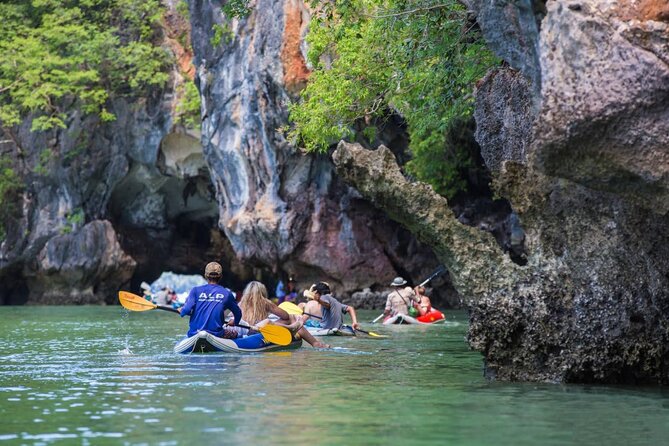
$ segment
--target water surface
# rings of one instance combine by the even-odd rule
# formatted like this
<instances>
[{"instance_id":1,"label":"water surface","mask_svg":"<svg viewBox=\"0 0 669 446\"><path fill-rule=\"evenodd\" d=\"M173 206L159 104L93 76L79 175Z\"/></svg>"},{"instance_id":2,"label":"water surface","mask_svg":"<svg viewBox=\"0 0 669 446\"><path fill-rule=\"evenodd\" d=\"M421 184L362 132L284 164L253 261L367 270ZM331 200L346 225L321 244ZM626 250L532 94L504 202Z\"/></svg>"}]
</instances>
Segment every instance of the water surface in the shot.
<instances>
[{"instance_id":1,"label":"water surface","mask_svg":"<svg viewBox=\"0 0 669 446\"><path fill-rule=\"evenodd\" d=\"M469 351L464 341L467 322L465 312L448 312L446 326L383 326L366 324L364 328L391 336L387 339L326 338L336 348L326 351L304 347L298 351L245 355L219 354L179 356L172 353L173 344L185 334L188 322L171 313L156 311L129 313L120 307L0 307L0 444L80 444L84 445L129 444L313 444L332 445L379 444L535 445L588 444L625 445L667 444L669 440L669 393L662 388L647 388L537 384L491 383L483 379L481 355ZM377 314L361 311L361 320L370 320Z\"/></svg>"}]
</instances>

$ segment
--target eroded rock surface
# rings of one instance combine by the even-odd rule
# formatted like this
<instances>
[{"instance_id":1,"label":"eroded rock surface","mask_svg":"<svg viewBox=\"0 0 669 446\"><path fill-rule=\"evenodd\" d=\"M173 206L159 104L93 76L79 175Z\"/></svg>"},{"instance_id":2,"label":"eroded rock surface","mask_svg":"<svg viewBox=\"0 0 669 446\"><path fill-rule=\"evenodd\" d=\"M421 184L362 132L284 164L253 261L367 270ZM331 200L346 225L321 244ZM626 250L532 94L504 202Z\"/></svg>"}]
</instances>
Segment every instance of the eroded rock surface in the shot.
<instances>
[{"instance_id":1,"label":"eroded rock surface","mask_svg":"<svg viewBox=\"0 0 669 446\"><path fill-rule=\"evenodd\" d=\"M419 280L436 267L436 258L426 246L417 242L407 231L376 210L354 190L338 180L328 157L303 154L286 140L281 130L288 122L287 104L305 83L309 73L304 57L303 39L310 13L302 0L259 2L246 19L225 21L216 2L195 1L190 5L197 78L204 105L204 116L202 129L204 152L212 173L220 212L219 223L240 260L296 275L299 284L307 286L317 280L327 280L340 295L367 287L387 286L395 275L406 275L408 279ZM212 37L212 27L222 27L230 32L229 37L216 45Z\"/></svg>"},{"instance_id":2,"label":"eroded rock surface","mask_svg":"<svg viewBox=\"0 0 669 446\"><path fill-rule=\"evenodd\" d=\"M667 213L668 106L667 24L656 20L665 17L647 2L549 1L539 32L517 24L527 23L528 2L494 2L478 17L483 29L503 26L486 37L505 40L491 45L519 71L503 68L492 72L478 85L476 106L477 138L499 194L509 199L525 230L526 266L512 265L487 236L457 225L444 202L425 185L407 183L395 165L394 157L384 147L372 152L341 142L333 157L340 173L369 199L412 230L422 240L432 240L438 257L448 266L453 282L470 308L469 344L484 355L487 376L500 379L581 382L669 383L669 259ZM432 214L421 214L412 204L429 202Z\"/></svg>"},{"instance_id":3,"label":"eroded rock surface","mask_svg":"<svg viewBox=\"0 0 669 446\"><path fill-rule=\"evenodd\" d=\"M30 303L49 304L61 303L64 299L69 303L83 304L99 303L101 299L110 303L115 302L115 294L121 285L129 281L136 265L135 261L122 250L112 225L107 221L96 220L87 224L74 233L55 236L48 240L36 258L37 267L31 282L31 291L35 297Z\"/></svg>"}]
</instances>

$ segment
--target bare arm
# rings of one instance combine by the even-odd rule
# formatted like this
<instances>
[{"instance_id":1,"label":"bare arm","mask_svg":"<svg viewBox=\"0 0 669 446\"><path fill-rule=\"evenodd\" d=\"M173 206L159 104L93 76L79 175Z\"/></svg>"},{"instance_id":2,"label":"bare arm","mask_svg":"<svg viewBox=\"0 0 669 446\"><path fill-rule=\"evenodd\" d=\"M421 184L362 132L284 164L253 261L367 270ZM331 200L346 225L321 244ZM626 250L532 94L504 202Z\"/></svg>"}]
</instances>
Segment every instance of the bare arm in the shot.
<instances>
[{"instance_id":1,"label":"bare arm","mask_svg":"<svg viewBox=\"0 0 669 446\"><path fill-rule=\"evenodd\" d=\"M391 312L392 305L391 300L392 293L390 293L387 298L386 303L384 310L384 315L388 316Z\"/></svg>"},{"instance_id":2,"label":"bare arm","mask_svg":"<svg viewBox=\"0 0 669 446\"><path fill-rule=\"evenodd\" d=\"M286 311L282 309L274 303L270 301L269 302L270 306L269 307L269 312L275 315L281 319L284 320L290 320L290 315Z\"/></svg>"},{"instance_id":3,"label":"bare arm","mask_svg":"<svg viewBox=\"0 0 669 446\"><path fill-rule=\"evenodd\" d=\"M318 295L317 299L315 299L318 303L324 307L329 309L331 307L329 302L325 301L326 300L321 300L321 297L322 296Z\"/></svg>"},{"instance_id":4,"label":"bare arm","mask_svg":"<svg viewBox=\"0 0 669 446\"><path fill-rule=\"evenodd\" d=\"M357 321L357 317L356 312L354 308L350 306L348 306L347 311L350 315L352 320L352 326L355 330L356 329L360 326L359 325Z\"/></svg>"}]
</instances>

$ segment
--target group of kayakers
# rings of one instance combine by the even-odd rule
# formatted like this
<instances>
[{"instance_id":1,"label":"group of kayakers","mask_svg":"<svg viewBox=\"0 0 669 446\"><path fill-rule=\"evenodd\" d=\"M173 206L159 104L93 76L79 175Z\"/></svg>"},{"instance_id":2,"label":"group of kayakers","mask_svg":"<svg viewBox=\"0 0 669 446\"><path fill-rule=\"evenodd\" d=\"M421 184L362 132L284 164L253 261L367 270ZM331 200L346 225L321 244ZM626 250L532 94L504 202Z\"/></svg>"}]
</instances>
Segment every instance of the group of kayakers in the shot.
<instances>
[{"instance_id":1,"label":"group of kayakers","mask_svg":"<svg viewBox=\"0 0 669 446\"><path fill-rule=\"evenodd\" d=\"M218 284L222 276L222 266L216 262L211 262L206 265L204 274L207 284L195 287L190 292L183 307L180 311L181 316L190 316L188 336L192 336L202 330L206 331L218 337L232 339L256 333L258 329L268 323L270 315L274 315L278 319L271 323L285 326L296 336L300 337L316 348L330 348L327 344L320 342L304 328L302 318L297 318L289 314L268 298L267 289L262 283L255 281L250 282L246 287L238 304L233 293L228 289ZM225 320L225 310L232 312L232 318ZM251 328L243 328L240 323Z\"/></svg>"},{"instance_id":2,"label":"group of kayakers","mask_svg":"<svg viewBox=\"0 0 669 446\"><path fill-rule=\"evenodd\" d=\"M144 281L141 286L143 293L143 297L147 300L152 302L158 305L168 305L177 308L181 305L178 300L176 292L169 287L163 286L158 292L152 293L150 286Z\"/></svg>"},{"instance_id":3,"label":"group of kayakers","mask_svg":"<svg viewBox=\"0 0 669 446\"><path fill-rule=\"evenodd\" d=\"M401 277L396 277L390 285L395 289L387 297L384 312L384 317L387 318L400 314L414 317L423 316L431 312L432 310L431 302L428 296L425 295L425 288L419 285L412 289L411 287L403 287L408 283Z\"/></svg>"},{"instance_id":4,"label":"group of kayakers","mask_svg":"<svg viewBox=\"0 0 669 446\"><path fill-rule=\"evenodd\" d=\"M269 323L284 326L290 330L296 338L300 337L316 348L326 348L330 346L315 338L305 327L311 327L328 330L342 328L346 313L350 316L352 330L360 330L355 308L341 303L333 295L328 282L318 282L303 292L308 302L298 304L303 313L297 316L290 314L270 299L265 285L257 281L248 283L238 303L234 293L218 283L222 276L222 266L216 262L211 262L206 265L204 274L207 284L192 288L180 312L181 316L190 316L188 336L192 336L203 330L222 338L234 339L257 333L259 329ZM391 284L394 289L387 297L383 316L390 318L401 314L416 317L432 312L430 300L425 294L425 288L418 286L412 289L402 277L396 277ZM232 315L226 321L225 310L229 310Z\"/></svg>"}]
</instances>

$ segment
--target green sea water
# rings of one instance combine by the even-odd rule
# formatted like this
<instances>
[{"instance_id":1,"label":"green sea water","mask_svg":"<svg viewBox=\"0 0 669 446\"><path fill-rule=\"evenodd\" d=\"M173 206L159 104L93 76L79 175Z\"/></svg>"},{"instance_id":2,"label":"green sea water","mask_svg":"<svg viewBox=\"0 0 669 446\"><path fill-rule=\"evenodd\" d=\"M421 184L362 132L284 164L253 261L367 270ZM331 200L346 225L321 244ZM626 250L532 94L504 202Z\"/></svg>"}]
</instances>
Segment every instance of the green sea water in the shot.
<instances>
[{"instance_id":1,"label":"green sea water","mask_svg":"<svg viewBox=\"0 0 669 446\"><path fill-rule=\"evenodd\" d=\"M446 326L384 326L366 324L362 327L391 336L386 339L328 337L334 348L325 352L307 346L297 351L247 355L217 354L180 356L172 353L173 344L186 332L187 320L167 312L128 313L120 307L0 307L0 446L27 444L103 445L295 444L300 445L564 445L656 445L669 443L669 391L655 387L628 387L486 382L482 375L482 357L468 348L464 340L467 324L465 312L448 312ZM361 320L372 320L374 312L361 312Z\"/></svg>"}]
</instances>

